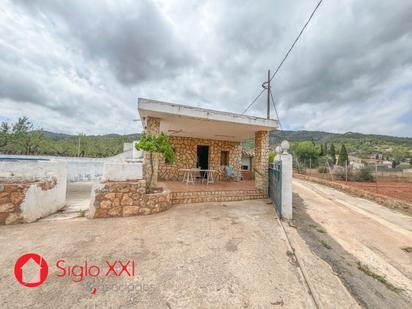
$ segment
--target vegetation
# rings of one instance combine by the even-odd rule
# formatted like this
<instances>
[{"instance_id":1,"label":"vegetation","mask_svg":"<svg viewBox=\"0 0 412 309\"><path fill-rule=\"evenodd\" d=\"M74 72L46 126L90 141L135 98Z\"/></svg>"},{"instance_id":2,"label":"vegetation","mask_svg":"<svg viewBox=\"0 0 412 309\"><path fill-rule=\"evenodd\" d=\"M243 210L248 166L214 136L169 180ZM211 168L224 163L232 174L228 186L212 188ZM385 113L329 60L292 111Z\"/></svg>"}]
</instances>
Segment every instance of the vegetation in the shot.
<instances>
[{"instance_id":1,"label":"vegetation","mask_svg":"<svg viewBox=\"0 0 412 309\"><path fill-rule=\"evenodd\" d=\"M331 144L330 148L329 149L328 153L332 161L333 166L335 163L336 165L336 153L334 145L335 144Z\"/></svg>"},{"instance_id":2,"label":"vegetation","mask_svg":"<svg viewBox=\"0 0 412 309\"><path fill-rule=\"evenodd\" d=\"M344 134L340 134L316 131L272 131L270 137L270 144L278 144L283 140L287 140L292 143L306 141L314 141L315 145L319 145L320 155L322 156L331 152L327 144L325 148L325 143L339 145L345 144L347 153L362 159L367 159L378 154L382 155L384 159L392 161L396 160L403 163L406 159L410 160L412 156L412 138L404 137L398 137L357 133L349 132ZM320 145L323 145L323 153Z\"/></svg>"},{"instance_id":3,"label":"vegetation","mask_svg":"<svg viewBox=\"0 0 412 309\"><path fill-rule=\"evenodd\" d=\"M346 166L349 162L348 154L346 149L345 144L342 144L339 154L338 161L338 165L342 166Z\"/></svg>"},{"instance_id":4,"label":"vegetation","mask_svg":"<svg viewBox=\"0 0 412 309\"><path fill-rule=\"evenodd\" d=\"M299 162L303 163L303 165L307 166L311 165L312 166L317 166L317 161L320 155L320 149L311 141L302 141L304 142L293 143L291 147L290 146L290 151L295 157Z\"/></svg>"},{"instance_id":5,"label":"vegetation","mask_svg":"<svg viewBox=\"0 0 412 309\"><path fill-rule=\"evenodd\" d=\"M325 166L319 166L318 168L318 172L323 174L328 173L328 168Z\"/></svg>"},{"instance_id":6,"label":"vegetation","mask_svg":"<svg viewBox=\"0 0 412 309\"><path fill-rule=\"evenodd\" d=\"M368 265L365 265L358 261L357 263L358 267L359 270L363 272L367 275L382 283L383 284L389 289L394 292L399 293L403 291L403 289L397 287L387 281L385 277L377 274L371 270L369 269Z\"/></svg>"},{"instance_id":7,"label":"vegetation","mask_svg":"<svg viewBox=\"0 0 412 309\"><path fill-rule=\"evenodd\" d=\"M37 129L27 117L21 117L14 123L3 122L0 126L0 153L9 154L36 155L74 156L89 157L106 157L118 154L123 151L123 144L137 139L139 135L117 135L113 134L109 135L95 136L58 134Z\"/></svg>"},{"instance_id":8,"label":"vegetation","mask_svg":"<svg viewBox=\"0 0 412 309\"><path fill-rule=\"evenodd\" d=\"M154 158L153 154L161 154L164 156L165 160L169 162L170 164L174 164L176 160L175 152L171 144L167 135L163 133L158 134L160 135L149 134L143 133L140 137L139 143L136 144L135 147L138 150L142 150L149 153L150 166L151 170L149 181L147 185L147 189L149 192L152 187L153 176L154 170Z\"/></svg>"},{"instance_id":9,"label":"vegetation","mask_svg":"<svg viewBox=\"0 0 412 309\"><path fill-rule=\"evenodd\" d=\"M365 182L372 182L375 180L371 172L368 168L362 168L358 170L354 173L353 178L354 181Z\"/></svg>"},{"instance_id":10,"label":"vegetation","mask_svg":"<svg viewBox=\"0 0 412 309\"><path fill-rule=\"evenodd\" d=\"M274 161L276 154L276 152L272 150L269 150L268 156L269 162L270 163Z\"/></svg>"},{"instance_id":11,"label":"vegetation","mask_svg":"<svg viewBox=\"0 0 412 309\"><path fill-rule=\"evenodd\" d=\"M326 242L327 241L322 240L321 239L321 244L327 249L329 250L333 248Z\"/></svg>"}]
</instances>

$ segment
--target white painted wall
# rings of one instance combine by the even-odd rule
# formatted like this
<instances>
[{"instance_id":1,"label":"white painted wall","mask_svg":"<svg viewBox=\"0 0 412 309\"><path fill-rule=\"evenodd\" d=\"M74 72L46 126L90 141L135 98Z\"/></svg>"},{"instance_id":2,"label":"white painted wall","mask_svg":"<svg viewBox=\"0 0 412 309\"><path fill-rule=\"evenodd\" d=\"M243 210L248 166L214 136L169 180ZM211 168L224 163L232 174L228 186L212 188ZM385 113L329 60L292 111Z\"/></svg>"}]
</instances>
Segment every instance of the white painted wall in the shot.
<instances>
[{"instance_id":1,"label":"white painted wall","mask_svg":"<svg viewBox=\"0 0 412 309\"><path fill-rule=\"evenodd\" d=\"M103 175L103 166L105 162L122 162L132 158L132 143L125 146L126 151L122 153L112 157L104 158L95 158L69 157L47 156L37 156L15 155L0 155L0 163L2 158L36 158L45 159L53 161L62 161L67 163L67 178L68 182L87 181L97 181L101 179ZM137 154L138 158L141 154Z\"/></svg>"},{"instance_id":2,"label":"white painted wall","mask_svg":"<svg viewBox=\"0 0 412 309\"><path fill-rule=\"evenodd\" d=\"M116 162L105 162L103 169L103 176L102 181L119 181L136 180L143 179L143 163L138 163Z\"/></svg>"},{"instance_id":3,"label":"white painted wall","mask_svg":"<svg viewBox=\"0 0 412 309\"><path fill-rule=\"evenodd\" d=\"M67 163L55 161L0 161L0 176L12 181L14 180L51 180L56 179L56 186L49 190L44 191L35 184L31 185L27 191L25 198L20 207L22 211L22 215L25 222L32 222L40 218L53 213L65 206L66 197L67 175Z\"/></svg>"},{"instance_id":4,"label":"white painted wall","mask_svg":"<svg viewBox=\"0 0 412 309\"><path fill-rule=\"evenodd\" d=\"M293 169L292 165L293 161L292 155L291 155L286 152L280 155L280 157L282 164L282 197L281 195L282 201L282 209L281 213L284 218L288 219L292 219L292 194L293 190L292 185Z\"/></svg>"}]
</instances>

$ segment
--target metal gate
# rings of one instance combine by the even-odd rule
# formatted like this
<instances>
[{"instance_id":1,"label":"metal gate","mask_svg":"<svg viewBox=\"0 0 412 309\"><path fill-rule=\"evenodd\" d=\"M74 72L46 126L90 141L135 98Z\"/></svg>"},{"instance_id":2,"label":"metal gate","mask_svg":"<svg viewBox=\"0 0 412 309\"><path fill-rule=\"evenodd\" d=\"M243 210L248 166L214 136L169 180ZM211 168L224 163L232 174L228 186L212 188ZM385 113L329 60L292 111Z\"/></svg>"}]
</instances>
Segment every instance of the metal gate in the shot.
<instances>
[{"instance_id":1,"label":"metal gate","mask_svg":"<svg viewBox=\"0 0 412 309\"><path fill-rule=\"evenodd\" d=\"M269 185L268 192L274 206L277 211L279 217L282 217L282 210L281 212L282 207L281 203L282 199L282 176L281 178L282 170L282 165L281 161L275 161L274 163L270 164L269 171L268 169L269 179Z\"/></svg>"}]
</instances>

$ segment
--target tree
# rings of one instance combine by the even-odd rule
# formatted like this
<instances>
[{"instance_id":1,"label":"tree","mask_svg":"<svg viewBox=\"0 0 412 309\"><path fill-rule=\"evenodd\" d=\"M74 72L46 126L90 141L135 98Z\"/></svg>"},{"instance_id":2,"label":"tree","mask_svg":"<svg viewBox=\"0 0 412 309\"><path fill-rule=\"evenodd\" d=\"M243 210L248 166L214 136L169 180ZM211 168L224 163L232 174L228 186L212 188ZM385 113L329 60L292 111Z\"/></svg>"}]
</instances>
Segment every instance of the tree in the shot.
<instances>
[{"instance_id":1,"label":"tree","mask_svg":"<svg viewBox=\"0 0 412 309\"><path fill-rule=\"evenodd\" d=\"M34 130L33 124L29 121L28 117L24 116L19 118L17 122L12 126L12 138L13 144L17 146L20 151L27 155L29 155L38 152L39 149L43 140L43 130Z\"/></svg>"},{"instance_id":2,"label":"tree","mask_svg":"<svg viewBox=\"0 0 412 309\"><path fill-rule=\"evenodd\" d=\"M410 158L409 163L412 167L412 158Z\"/></svg>"},{"instance_id":3,"label":"tree","mask_svg":"<svg viewBox=\"0 0 412 309\"><path fill-rule=\"evenodd\" d=\"M323 144L320 144L320 155L321 157L325 155L324 146Z\"/></svg>"},{"instance_id":4,"label":"tree","mask_svg":"<svg viewBox=\"0 0 412 309\"><path fill-rule=\"evenodd\" d=\"M9 124L6 122L2 122L2 123L0 127L0 147L2 147L7 146L7 145L9 141L10 133L9 135L10 128Z\"/></svg>"},{"instance_id":5,"label":"tree","mask_svg":"<svg viewBox=\"0 0 412 309\"><path fill-rule=\"evenodd\" d=\"M153 154L162 154L169 163L174 164L176 160L175 152L171 144L170 144L168 136L166 134L162 133L158 135L143 133L140 137L139 143L136 144L135 147L137 150L141 150L145 151L149 153L150 167L150 171L151 171L149 180L146 189L149 193L152 186L154 170L154 164L153 160L154 160Z\"/></svg>"},{"instance_id":6,"label":"tree","mask_svg":"<svg viewBox=\"0 0 412 309\"><path fill-rule=\"evenodd\" d=\"M298 142L293 144L291 148L291 151L296 157L300 162L305 162L307 165L311 160L313 166L319 157L320 152L319 151L318 147L315 146L312 142L313 141L304 141L302 142Z\"/></svg>"},{"instance_id":7,"label":"tree","mask_svg":"<svg viewBox=\"0 0 412 309\"><path fill-rule=\"evenodd\" d=\"M344 144L342 144L339 154L338 160L338 164L342 166L346 165L347 162L348 164L348 156L346 148Z\"/></svg>"},{"instance_id":8,"label":"tree","mask_svg":"<svg viewBox=\"0 0 412 309\"><path fill-rule=\"evenodd\" d=\"M334 144L331 144L330 148L329 149L329 154L332 159L332 163L335 164L336 164L336 153L335 149Z\"/></svg>"}]
</instances>

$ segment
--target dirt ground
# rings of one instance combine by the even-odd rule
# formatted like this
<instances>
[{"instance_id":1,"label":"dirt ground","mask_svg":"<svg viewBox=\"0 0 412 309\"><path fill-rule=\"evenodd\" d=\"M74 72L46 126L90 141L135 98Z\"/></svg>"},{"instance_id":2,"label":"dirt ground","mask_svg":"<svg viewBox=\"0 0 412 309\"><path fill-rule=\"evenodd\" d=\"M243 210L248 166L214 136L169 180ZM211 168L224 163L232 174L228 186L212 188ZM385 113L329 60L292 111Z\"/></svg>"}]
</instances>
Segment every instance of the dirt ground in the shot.
<instances>
[{"instance_id":1,"label":"dirt ground","mask_svg":"<svg viewBox=\"0 0 412 309\"><path fill-rule=\"evenodd\" d=\"M346 182L344 181L334 180L333 182L344 184L360 189L375 193L381 194L390 197L412 203L412 182L402 181L395 181L383 180L378 178L378 182L360 182L350 181ZM326 180L327 179L331 181L329 178L324 178L326 174L320 174L312 171L309 175L315 177L321 178Z\"/></svg>"},{"instance_id":2,"label":"dirt ground","mask_svg":"<svg viewBox=\"0 0 412 309\"><path fill-rule=\"evenodd\" d=\"M352 196L328 187L317 184L295 179L294 184L294 217L298 233L318 256L329 263L335 272L339 274L346 286L362 306L369 308L412 308L412 252L408 252L407 248L412 246L412 217L398 213L372 202Z\"/></svg>"},{"instance_id":3,"label":"dirt ground","mask_svg":"<svg viewBox=\"0 0 412 309\"><path fill-rule=\"evenodd\" d=\"M402 182L398 182L380 181L376 184L375 182L352 182L348 181L347 183L341 182L353 187L375 193L381 194L386 196L395 198L406 201L412 203L412 183Z\"/></svg>"},{"instance_id":4,"label":"dirt ground","mask_svg":"<svg viewBox=\"0 0 412 309\"><path fill-rule=\"evenodd\" d=\"M44 221L30 224L10 226L0 226L0 283L0 308L26 307L41 308L130 308L294 308L314 308L314 301L296 264L291 257L282 229L275 218L274 208L261 200L236 202L177 205L166 212L150 216L91 220L84 218ZM20 255L32 252L42 255L49 265L49 276L43 284L34 288L23 287L15 279L13 273L14 264ZM324 303L333 303L336 308L353 308L356 304L331 269L323 268L319 284L325 287L318 292ZM131 277L124 272L119 276L114 275L104 276L107 259L111 264L116 260L135 262L135 274ZM81 281L79 266L69 272L68 267L76 265L89 268L97 264L102 270L102 277L84 276ZM57 264L58 260L64 260L60 270ZM115 270L119 275L121 269L117 263ZM315 256L310 252L305 256L310 259ZM57 276L63 274L63 268L66 273L62 278ZM323 283L328 281L329 290Z\"/></svg>"}]
</instances>

